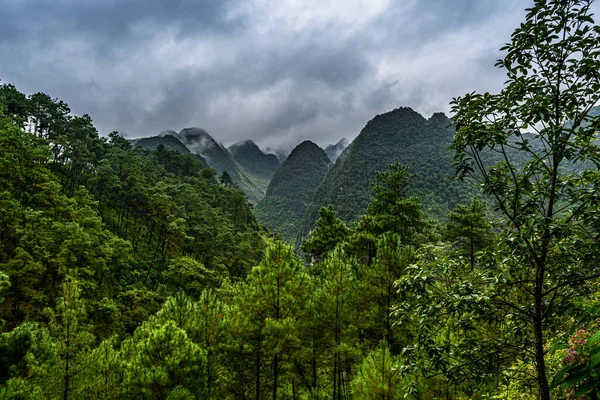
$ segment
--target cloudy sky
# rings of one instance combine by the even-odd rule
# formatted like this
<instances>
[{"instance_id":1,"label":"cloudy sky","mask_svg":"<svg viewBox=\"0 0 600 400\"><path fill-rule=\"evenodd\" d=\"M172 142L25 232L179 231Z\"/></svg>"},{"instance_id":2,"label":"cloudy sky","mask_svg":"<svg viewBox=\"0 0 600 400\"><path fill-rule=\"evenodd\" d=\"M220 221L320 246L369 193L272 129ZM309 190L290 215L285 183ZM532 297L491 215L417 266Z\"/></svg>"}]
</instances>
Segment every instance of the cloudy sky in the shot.
<instances>
[{"instance_id":1,"label":"cloudy sky","mask_svg":"<svg viewBox=\"0 0 600 400\"><path fill-rule=\"evenodd\" d=\"M448 112L451 98L472 91L498 91L504 80L503 72L492 67L501 54L498 50L522 20L530 0L147 0L0 0L0 80L14 84L25 93L41 91L68 102L75 114L90 113L102 135L116 129L129 137L150 136L166 129L178 130L191 126L202 127L226 145L242 139L252 139L262 146L288 145L308 138L324 146L344 136L353 138L371 117L401 106L410 106L427 117L436 111Z\"/></svg>"}]
</instances>

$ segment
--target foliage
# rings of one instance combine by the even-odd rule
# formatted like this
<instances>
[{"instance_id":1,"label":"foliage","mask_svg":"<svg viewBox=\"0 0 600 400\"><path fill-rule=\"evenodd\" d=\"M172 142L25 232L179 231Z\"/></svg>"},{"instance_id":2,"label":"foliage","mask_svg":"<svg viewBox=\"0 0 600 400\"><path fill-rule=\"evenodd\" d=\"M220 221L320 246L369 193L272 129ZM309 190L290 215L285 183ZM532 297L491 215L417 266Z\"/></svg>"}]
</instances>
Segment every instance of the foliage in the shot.
<instances>
[{"instance_id":1,"label":"foliage","mask_svg":"<svg viewBox=\"0 0 600 400\"><path fill-rule=\"evenodd\" d=\"M590 288L589 281L600 276L593 250L597 243L595 235L598 212L597 169L587 169L578 174L573 173L565 166L587 162L600 166L600 153L593 140L600 123L600 118L589 113L600 97L600 28L593 25L589 0L537 0L527 13L526 20L512 35L512 41L502 49L508 54L496 64L506 70L508 80L500 94L468 94L453 101L454 123L457 131L451 146L455 151L454 161L459 176L473 175L476 169L484 193L492 197L494 205L504 219L501 239L506 245L506 259L496 265L496 274L506 278L490 290L506 294L505 315L516 312L528 325L517 346L533 346L540 399L550 399L550 391L547 377L544 344L545 334L559 327L562 313L572 299L586 294ZM502 161L486 166L482 152L499 152ZM527 161L519 166L507 149L525 156ZM533 130L533 137L523 134L527 130Z\"/></svg>"},{"instance_id":2,"label":"foliage","mask_svg":"<svg viewBox=\"0 0 600 400\"><path fill-rule=\"evenodd\" d=\"M300 219L317 211L305 208L326 173L316 201L332 196L318 212L319 220L302 246L306 265L292 246L277 239L257 223L239 186L241 175L205 167L189 153L169 150L165 138L148 140L146 150L113 132L101 139L88 116L74 117L65 103L38 92L28 97L9 85L0 86L0 398L311 399L464 399L597 398L600 353L598 265L600 154L593 139L600 124L598 109L591 108L599 98L599 28L592 25L586 0L536 0L500 63L510 75L506 87L499 95L467 95L454 101L456 135L453 141L457 171L479 180L484 201L465 186L442 182L450 155L442 151L449 141L448 120L438 113L428 120L405 108L374 118L331 170L326 154L311 142L300 145L276 174L265 201L297 210L293 215L268 214L283 232L301 232ZM190 145L209 138L203 130L191 129L179 138ZM216 153L232 158L215 142ZM446 223L438 226L431 212ZM395 163L399 155L407 164Z\"/></svg>"}]
</instances>

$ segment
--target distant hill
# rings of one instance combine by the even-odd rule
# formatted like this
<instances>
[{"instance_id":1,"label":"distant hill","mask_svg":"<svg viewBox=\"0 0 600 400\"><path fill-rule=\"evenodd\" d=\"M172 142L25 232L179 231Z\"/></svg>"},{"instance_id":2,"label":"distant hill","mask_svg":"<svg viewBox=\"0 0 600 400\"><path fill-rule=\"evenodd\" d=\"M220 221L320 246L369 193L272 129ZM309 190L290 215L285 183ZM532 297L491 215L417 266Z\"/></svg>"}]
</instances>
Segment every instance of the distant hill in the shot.
<instances>
[{"instance_id":1,"label":"distant hill","mask_svg":"<svg viewBox=\"0 0 600 400\"><path fill-rule=\"evenodd\" d=\"M274 232L281 233L288 241L297 237L301 227L303 217L316 189L324 178L331 164L330 160L324 150L314 143L309 141L304 141L295 148L277 171L268 187L265 198L255 207L255 215L260 222Z\"/></svg>"},{"instance_id":2,"label":"distant hill","mask_svg":"<svg viewBox=\"0 0 600 400\"><path fill-rule=\"evenodd\" d=\"M365 211L372 197L371 183L375 181L377 171L385 170L389 164L399 161L408 165L410 171L416 175L410 190L422 199L428 212L433 216L443 220L449 210L459 203L467 203L474 190L467 184L458 182L453 179L454 171L451 165L452 154L447 150L452 138L454 131L446 126L451 122L443 113L436 113L429 120L409 108L400 108L377 116L367 123L359 135L336 161L317 190L312 204L307 210L303 223L301 235L306 235L314 225L319 208L324 205L333 204L341 218L348 222L353 222Z\"/></svg>"},{"instance_id":3,"label":"distant hill","mask_svg":"<svg viewBox=\"0 0 600 400\"><path fill-rule=\"evenodd\" d=\"M165 135L161 136L162 133L158 136L136 139L132 144L136 147L147 149L154 150L160 145L162 145L167 149L171 150L176 151L182 154L193 154L196 159L202 163L206 168L208 164L202 155L198 154L194 154L175 136L171 135Z\"/></svg>"},{"instance_id":4,"label":"distant hill","mask_svg":"<svg viewBox=\"0 0 600 400\"><path fill-rule=\"evenodd\" d=\"M178 133L171 131L164 131L159 135L164 137L171 136L175 137L181 141L192 153L201 155L205 159L208 166L216 170L219 176L224 170L229 173L235 183L243 190L250 201L256 203L263 198L268 185L268 181L247 171L244 167L237 164L227 149L204 130L200 128L193 127L183 129Z\"/></svg>"},{"instance_id":5,"label":"distant hill","mask_svg":"<svg viewBox=\"0 0 600 400\"><path fill-rule=\"evenodd\" d=\"M234 144L228 147L228 151L232 155L235 162L242 166L251 173L257 176L270 180L279 168L281 163L275 155L271 154L265 154L252 140L246 140Z\"/></svg>"},{"instance_id":6,"label":"distant hill","mask_svg":"<svg viewBox=\"0 0 600 400\"><path fill-rule=\"evenodd\" d=\"M347 148L350 143L347 138L342 138L338 143L327 146L324 150L332 162L335 162L342 152Z\"/></svg>"}]
</instances>

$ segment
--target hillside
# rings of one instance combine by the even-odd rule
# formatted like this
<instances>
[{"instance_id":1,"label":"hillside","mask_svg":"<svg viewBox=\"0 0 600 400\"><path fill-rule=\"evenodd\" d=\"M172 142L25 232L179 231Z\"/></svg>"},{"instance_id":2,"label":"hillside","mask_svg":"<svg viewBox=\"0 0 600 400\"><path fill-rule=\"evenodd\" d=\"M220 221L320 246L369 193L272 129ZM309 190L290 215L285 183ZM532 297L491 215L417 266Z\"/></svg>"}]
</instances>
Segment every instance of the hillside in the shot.
<instances>
[{"instance_id":1,"label":"hillside","mask_svg":"<svg viewBox=\"0 0 600 400\"><path fill-rule=\"evenodd\" d=\"M235 162L242 166L249 172L257 176L270 180L279 168L281 163L275 154L265 154L252 140L246 140L234 144L228 147L228 151L232 156Z\"/></svg>"},{"instance_id":2,"label":"hillside","mask_svg":"<svg viewBox=\"0 0 600 400\"><path fill-rule=\"evenodd\" d=\"M202 155L198 154L194 154L176 137L172 135L166 135L162 137L160 133L158 136L136 139L132 144L137 147L150 150L154 150L158 148L158 146L163 145L166 149L175 151L181 154L189 154L193 156L207 168L208 164Z\"/></svg>"},{"instance_id":3,"label":"hillside","mask_svg":"<svg viewBox=\"0 0 600 400\"><path fill-rule=\"evenodd\" d=\"M314 193L329 169L331 163L325 152L313 142L304 141L294 149L274 176L267 190L266 196L255 208L255 214L259 222L266 226L274 232L281 233L288 241L296 238L302 223L302 219L307 207L310 203Z\"/></svg>"},{"instance_id":4,"label":"hillside","mask_svg":"<svg viewBox=\"0 0 600 400\"><path fill-rule=\"evenodd\" d=\"M312 228L320 206L333 204L340 217L347 222L355 221L366 209L372 197L370 183L375 180L376 172L384 169L390 164L397 161L407 164L411 173L417 174L411 186L412 193L420 196L428 212L435 217L444 218L448 210L460 203L468 202L470 190L468 185L461 184L453 180L454 172L451 166L451 155L447 148L454 132L446 127L449 121L443 113L436 113L430 119L426 119L418 113L409 108L400 108L377 116L367 123L359 135L336 161L317 190L313 202L305 214L301 233L305 235Z\"/></svg>"},{"instance_id":5,"label":"hillside","mask_svg":"<svg viewBox=\"0 0 600 400\"><path fill-rule=\"evenodd\" d=\"M256 203L262 199L269 181L260 176L257 176L236 163L230 153L208 133L204 129L193 127L183 129L178 133L171 131L164 131L159 135L166 136L173 136L179 139L191 152L202 156L210 167L216 170L218 175L221 175L223 171L227 171L233 180L244 192L250 201Z\"/></svg>"}]
</instances>

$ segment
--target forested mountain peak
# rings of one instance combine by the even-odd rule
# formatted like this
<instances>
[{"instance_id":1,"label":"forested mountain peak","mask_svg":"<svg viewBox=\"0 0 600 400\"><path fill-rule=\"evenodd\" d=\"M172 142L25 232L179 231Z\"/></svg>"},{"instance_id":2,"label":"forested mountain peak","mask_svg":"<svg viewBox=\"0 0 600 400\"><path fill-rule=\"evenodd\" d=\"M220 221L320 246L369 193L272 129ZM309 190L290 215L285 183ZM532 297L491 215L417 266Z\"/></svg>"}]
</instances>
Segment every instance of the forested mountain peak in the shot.
<instances>
[{"instance_id":1,"label":"forested mountain peak","mask_svg":"<svg viewBox=\"0 0 600 400\"><path fill-rule=\"evenodd\" d=\"M429 118L428 122L438 124L444 127L448 126L451 122L451 120L442 112L436 112Z\"/></svg>"},{"instance_id":2,"label":"forested mountain peak","mask_svg":"<svg viewBox=\"0 0 600 400\"><path fill-rule=\"evenodd\" d=\"M269 181L280 166L280 161L274 154L266 154L251 140L245 140L229 146L228 150L238 164L242 166L251 173Z\"/></svg>"},{"instance_id":3,"label":"forested mountain peak","mask_svg":"<svg viewBox=\"0 0 600 400\"><path fill-rule=\"evenodd\" d=\"M172 130L164 130L157 135L161 137L172 136L178 138L179 138L179 135L176 131Z\"/></svg>"},{"instance_id":4,"label":"forested mountain peak","mask_svg":"<svg viewBox=\"0 0 600 400\"><path fill-rule=\"evenodd\" d=\"M312 152L319 155L325 151L315 143L309 140L305 140L297 145L288 156L288 161L291 157L292 159L291 163L295 161L292 157L298 157L299 154L306 152Z\"/></svg>"},{"instance_id":5,"label":"forested mountain peak","mask_svg":"<svg viewBox=\"0 0 600 400\"><path fill-rule=\"evenodd\" d=\"M303 228L303 234L309 232L313 225L320 207L333 204L342 219L348 222L354 221L364 212L372 197L370 185L375 179L377 171L383 170L390 164L398 161L408 165L410 172L416 174L411 190L423 198L426 208L430 213L439 218L444 218L449 209L459 202L468 200L469 188L454 181L450 167L452 155L446 150L452 138L453 130L445 127L449 124L447 118L443 113L436 113L428 120L410 107L402 107L379 115L370 120L330 170L315 194L314 202L307 211Z\"/></svg>"},{"instance_id":6,"label":"forested mountain peak","mask_svg":"<svg viewBox=\"0 0 600 400\"><path fill-rule=\"evenodd\" d=\"M241 148L245 148L249 150L262 152L255 142L251 140L243 140L235 143L226 148L228 149L228 150L232 156L235 156L236 152Z\"/></svg>"},{"instance_id":7,"label":"forested mountain peak","mask_svg":"<svg viewBox=\"0 0 600 400\"><path fill-rule=\"evenodd\" d=\"M181 140L189 147L192 152L197 152L201 153L214 151L227 153L229 155L225 148L203 129L195 127L185 128L180 131L178 135Z\"/></svg>"},{"instance_id":8,"label":"forested mountain peak","mask_svg":"<svg viewBox=\"0 0 600 400\"><path fill-rule=\"evenodd\" d=\"M163 135L163 132L157 136L136 139L132 144L133 146L151 150L157 150L161 145L166 149L175 151L181 154L192 154L204 167L208 167L209 165L201 154L193 154L186 145L183 144L176 132L172 131L175 135L169 133Z\"/></svg>"},{"instance_id":9,"label":"forested mountain peak","mask_svg":"<svg viewBox=\"0 0 600 400\"><path fill-rule=\"evenodd\" d=\"M307 140L295 147L274 176L270 183L265 198L255 207L255 214L258 220L273 231L281 234L287 239L295 239L298 234L306 208L310 205L314 192L329 169L331 162L323 149L313 142Z\"/></svg>"}]
</instances>

